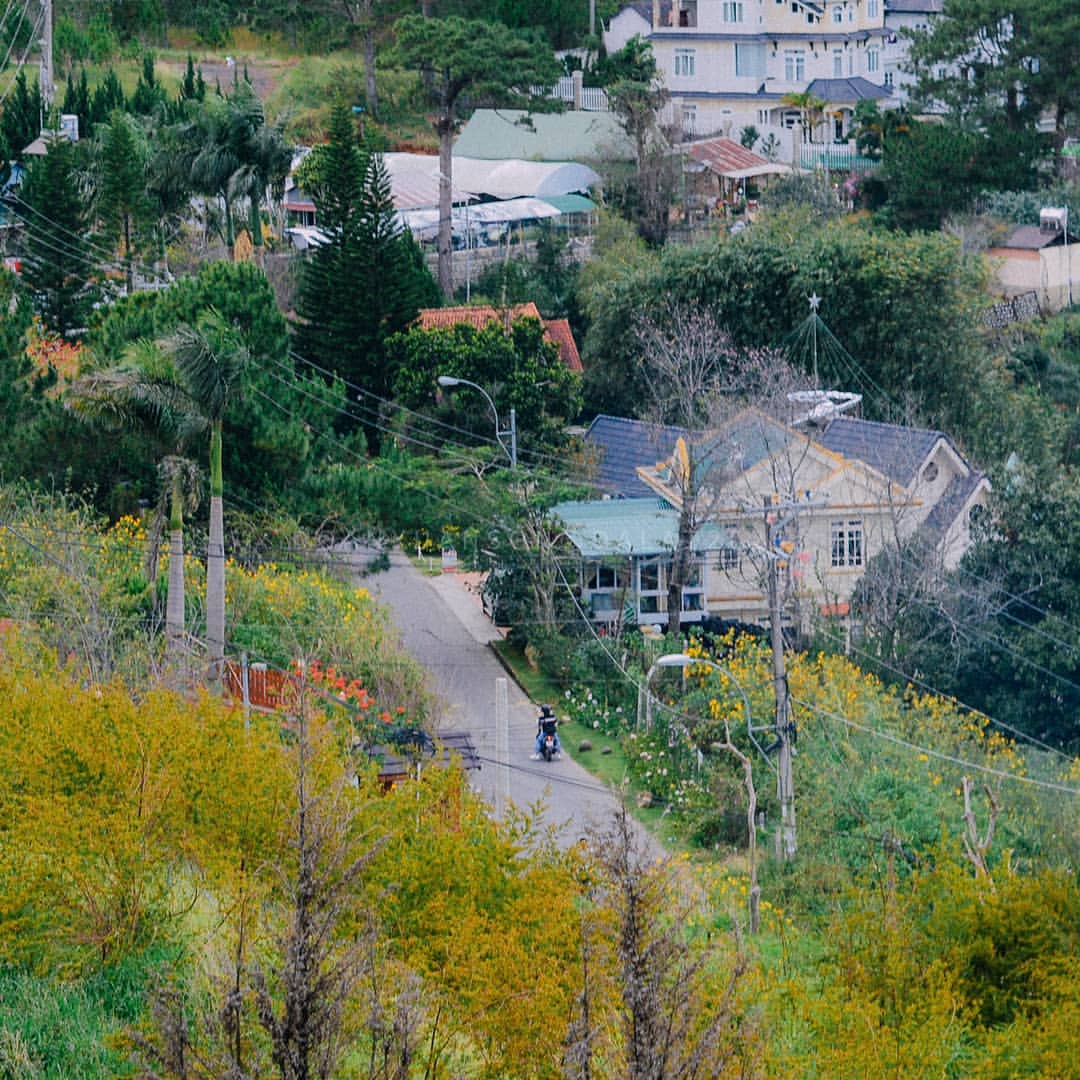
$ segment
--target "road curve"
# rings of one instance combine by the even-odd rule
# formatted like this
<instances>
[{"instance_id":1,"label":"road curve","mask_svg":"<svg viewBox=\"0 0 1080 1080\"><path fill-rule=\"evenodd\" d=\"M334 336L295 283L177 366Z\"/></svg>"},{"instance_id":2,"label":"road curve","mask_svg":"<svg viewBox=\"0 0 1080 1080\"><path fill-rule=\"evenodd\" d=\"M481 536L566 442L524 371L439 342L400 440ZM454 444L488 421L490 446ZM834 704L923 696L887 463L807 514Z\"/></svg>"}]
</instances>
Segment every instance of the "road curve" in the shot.
<instances>
[{"instance_id":1,"label":"road curve","mask_svg":"<svg viewBox=\"0 0 1080 1080\"><path fill-rule=\"evenodd\" d=\"M400 551L392 553L389 569L365 578L363 584L389 612L405 647L429 673L430 687L437 700L434 726L468 731L484 764L472 777L475 788L495 805L501 777L496 748L495 702L497 680L507 679L509 715L509 799L521 809L542 805L542 819L556 829L559 843L569 847L594 827L608 825L617 802L612 792L567 756L553 763L532 760L537 710L513 680L506 673L488 644L499 636L463 583L453 573L429 578L418 571Z\"/></svg>"}]
</instances>

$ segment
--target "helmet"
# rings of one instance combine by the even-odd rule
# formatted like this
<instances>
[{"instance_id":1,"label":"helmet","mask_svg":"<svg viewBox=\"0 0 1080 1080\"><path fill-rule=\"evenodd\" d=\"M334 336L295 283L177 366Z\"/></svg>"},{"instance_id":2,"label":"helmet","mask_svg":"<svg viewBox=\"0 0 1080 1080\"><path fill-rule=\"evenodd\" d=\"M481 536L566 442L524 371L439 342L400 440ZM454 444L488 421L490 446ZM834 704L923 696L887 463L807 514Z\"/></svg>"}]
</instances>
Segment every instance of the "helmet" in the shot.
<instances>
[{"instance_id":1,"label":"helmet","mask_svg":"<svg viewBox=\"0 0 1080 1080\"><path fill-rule=\"evenodd\" d=\"M554 716L554 714L551 705L547 704L541 704L541 716L545 718L549 718Z\"/></svg>"}]
</instances>

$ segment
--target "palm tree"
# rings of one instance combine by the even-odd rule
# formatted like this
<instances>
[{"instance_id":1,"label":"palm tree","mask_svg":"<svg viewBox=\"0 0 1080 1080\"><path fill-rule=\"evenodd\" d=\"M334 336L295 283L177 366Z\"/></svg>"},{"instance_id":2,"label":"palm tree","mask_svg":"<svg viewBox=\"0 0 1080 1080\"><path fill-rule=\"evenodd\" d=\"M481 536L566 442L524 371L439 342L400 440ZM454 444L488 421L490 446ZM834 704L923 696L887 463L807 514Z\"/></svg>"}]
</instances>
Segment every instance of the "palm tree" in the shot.
<instances>
[{"instance_id":1,"label":"palm tree","mask_svg":"<svg viewBox=\"0 0 1080 1080\"><path fill-rule=\"evenodd\" d=\"M814 132L823 119L825 102L808 90L785 94L782 99L782 104L799 110L801 126L805 140L814 143Z\"/></svg>"},{"instance_id":2,"label":"palm tree","mask_svg":"<svg viewBox=\"0 0 1080 1080\"><path fill-rule=\"evenodd\" d=\"M141 341L130 348L120 366L84 375L72 385L65 397L65 406L78 417L116 431L141 430L157 436L179 451L189 437L206 426L202 416L182 407L182 403L174 400L167 403L159 388L166 376L159 349L151 342ZM198 509L200 480L195 464L177 452L164 456L159 464L159 499L151 534L157 535L167 507L170 557L166 604L166 654L171 660L179 660L185 648L184 515ZM158 544L152 544L148 580L156 581Z\"/></svg>"},{"instance_id":3,"label":"palm tree","mask_svg":"<svg viewBox=\"0 0 1080 1080\"><path fill-rule=\"evenodd\" d=\"M219 686L223 674L225 635L225 570L223 512L222 435L224 412L238 394L240 380L248 361L248 352L237 331L215 309L208 309L193 325L182 325L160 344L175 367L175 389L177 397L202 417L210 431L210 518L206 578L206 626L208 657L207 682Z\"/></svg>"},{"instance_id":4,"label":"palm tree","mask_svg":"<svg viewBox=\"0 0 1080 1080\"><path fill-rule=\"evenodd\" d=\"M207 682L219 686L223 674L225 634L225 574L223 512L222 438L224 413L237 395L249 354L237 330L212 308L205 311L193 325L182 325L159 342L140 342L121 366L84 377L73 389L70 407L87 415L112 416L117 427L127 416L138 416L184 438L200 431L210 431L210 520L206 578L206 632L208 655ZM190 473L177 462L169 465L170 500L170 592L167 602L167 629L171 640L183 637L183 553L182 536L184 477Z\"/></svg>"}]
</instances>

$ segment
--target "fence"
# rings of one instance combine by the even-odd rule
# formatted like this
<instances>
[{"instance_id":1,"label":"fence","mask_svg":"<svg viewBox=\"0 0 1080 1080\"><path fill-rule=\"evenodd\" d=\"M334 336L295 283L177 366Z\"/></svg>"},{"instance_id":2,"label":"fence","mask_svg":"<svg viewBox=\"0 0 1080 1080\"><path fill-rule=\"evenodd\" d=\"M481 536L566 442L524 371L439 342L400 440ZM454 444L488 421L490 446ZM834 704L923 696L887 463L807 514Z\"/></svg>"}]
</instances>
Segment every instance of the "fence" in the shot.
<instances>
[{"instance_id":1,"label":"fence","mask_svg":"<svg viewBox=\"0 0 1080 1080\"><path fill-rule=\"evenodd\" d=\"M804 145L799 147L799 164L801 169L846 172L852 172L862 174L869 172L878 164L875 160L858 154L855 148L847 145Z\"/></svg>"},{"instance_id":2,"label":"fence","mask_svg":"<svg viewBox=\"0 0 1080 1080\"><path fill-rule=\"evenodd\" d=\"M575 79L571 76L564 76L558 80L554 86L548 87L533 85L530 89L535 96L551 97L566 102L573 108L585 111L607 112L610 107L608 96L604 88L578 86L575 91Z\"/></svg>"}]
</instances>

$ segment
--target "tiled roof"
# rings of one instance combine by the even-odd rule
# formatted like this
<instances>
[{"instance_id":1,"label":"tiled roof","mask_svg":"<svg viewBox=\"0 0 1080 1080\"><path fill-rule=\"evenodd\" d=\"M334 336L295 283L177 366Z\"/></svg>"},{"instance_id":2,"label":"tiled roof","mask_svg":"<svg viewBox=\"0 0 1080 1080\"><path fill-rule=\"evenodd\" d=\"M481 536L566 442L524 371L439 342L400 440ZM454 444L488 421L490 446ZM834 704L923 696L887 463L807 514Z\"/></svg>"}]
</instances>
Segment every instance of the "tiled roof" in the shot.
<instances>
[{"instance_id":1,"label":"tiled roof","mask_svg":"<svg viewBox=\"0 0 1080 1080\"><path fill-rule=\"evenodd\" d=\"M507 326L521 318L532 318L544 323L544 338L557 346L560 358L569 370L581 373L583 369L580 357L572 331L566 319L544 320L535 303L530 302L501 309L488 305L477 305L420 309L417 320L418 325L423 329L447 328L462 324L470 325L479 330L491 323L502 321Z\"/></svg>"},{"instance_id":2,"label":"tiled roof","mask_svg":"<svg viewBox=\"0 0 1080 1080\"><path fill-rule=\"evenodd\" d=\"M601 415L593 420L584 436L586 444L598 451L599 465L596 486L609 495L625 497L641 497L653 495L652 489L642 482L635 471L638 466L653 464L670 457L678 438L686 435L685 430L678 427L646 423L642 421Z\"/></svg>"},{"instance_id":3,"label":"tiled roof","mask_svg":"<svg viewBox=\"0 0 1080 1080\"><path fill-rule=\"evenodd\" d=\"M847 417L840 417L832 421L825 431L816 436L815 441L830 451L871 466L895 482L908 486L914 479L921 465L936 443L947 436L938 431L914 428Z\"/></svg>"},{"instance_id":4,"label":"tiled roof","mask_svg":"<svg viewBox=\"0 0 1080 1080\"><path fill-rule=\"evenodd\" d=\"M572 371L583 372L583 367L573 334L567 319L544 320L546 331L546 336L558 346L560 356L564 364Z\"/></svg>"},{"instance_id":5,"label":"tiled roof","mask_svg":"<svg viewBox=\"0 0 1080 1080\"><path fill-rule=\"evenodd\" d=\"M885 0L885 8L886 12L918 14L940 14L943 9L943 0Z\"/></svg>"},{"instance_id":6,"label":"tiled roof","mask_svg":"<svg viewBox=\"0 0 1080 1080\"><path fill-rule=\"evenodd\" d=\"M702 163L711 171L720 175L758 167L769 164L767 159L745 148L738 142L728 138L719 137L697 141L689 145L688 155L692 160Z\"/></svg>"},{"instance_id":7,"label":"tiled roof","mask_svg":"<svg viewBox=\"0 0 1080 1080\"><path fill-rule=\"evenodd\" d=\"M807 92L829 104L849 103L865 99L881 99L891 96L891 92L886 88L861 77L849 78L822 78L813 80L807 87Z\"/></svg>"},{"instance_id":8,"label":"tiled roof","mask_svg":"<svg viewBox=\"0 0 1080 1080\"><path fill-rule=\"evenodd\" d=\"M1059 232L1042 230L1039 226L1023 225L1014 229L1001 247L1008 249L1039 250L1062 240L1063 234Z\"/></svg>"},{"instance_id":9,"label":"tiled roof","mask_svg":"<svg viewBox=\"0 0 1080 1080\"><path fill-rule=\"evenodd\" d=\"M483 328L493 321L505 320L510 323L520 318L532 318L542 321L541 315L535 303L530 303L514 305L501 311L490 305L476 305L420 309L417 321L422 329L447 328L462 324L471 325L479 330Z\"/></svg>"},{"instance_id":10,"label":"tiled roof","mask_svg":"<svg viewBox=\"0 0 1080 1080\"><path fill-rule=\"evenodd\" d=\"M922 527L926 535L935 540L942 538L961 512L974 491L986 479L986 474L972 469L968 475L955 477L948 486L925 520Z\"/></svg>"}]
</instances>

